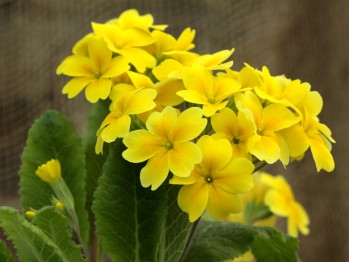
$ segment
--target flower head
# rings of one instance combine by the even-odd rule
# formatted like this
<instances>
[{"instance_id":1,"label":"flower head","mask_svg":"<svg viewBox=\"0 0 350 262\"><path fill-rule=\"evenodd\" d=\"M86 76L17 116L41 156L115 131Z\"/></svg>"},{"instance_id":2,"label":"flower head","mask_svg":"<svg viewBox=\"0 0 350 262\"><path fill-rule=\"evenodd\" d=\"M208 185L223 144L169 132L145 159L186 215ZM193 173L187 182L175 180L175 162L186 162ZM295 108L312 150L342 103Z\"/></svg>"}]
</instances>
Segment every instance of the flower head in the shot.
<instances>
[{"instance_id":1,"label":"flower head","mask_svg":"<svg viewBox=\"0 0 350 262\"><path fill-rule=\"evenodd\" d=\"M208 122L202 118L203 113L201 109L196 107L188 109L178 115L176 110L171 107L167 107L161 112L153 112L149 117L146 123L147 130L139 130L133 131L126 135L123 141L127 148L123 153L123 157L130 162L137 163L149 160L141 172L140 178L142 186L146 187L151 186L152 191L156 189L164 182L170 170L176 176L184 177L189 176L195 164L201 162L201 153L197 146L190 141L200 135Z\"/></svg>"},{"instance_id":2,"label":"flower head","mask_svg":"<svg viewBox=\"0 0 350 262\"><path fill-rule=\"evenodd\" d=\"M279 216L286 217L288 218L288 233L296 238L298 235L298 231L305 235L309 234L309 219L308 215L305 210L300 203L296 201L293 193L291 188L285 179L281 176L277 176L275 177L267 174L263 174L261 178L262 182L271 188L265 195L265 204L270 208L271 212Z\"/></svg>"},{"instance_id":3,"label":"flower head","mask_svg":"<svg viewBox=\"0 0 350 262\"><path fill-rule=\"evenodd\" d=\"M35 173L40 179L50 184L54 184L60 180L61 180L61 168L59 160L55 159L52 159L46 163L39 166Z\"/></svg>"},{"instance_id":4,"label":"flower head","mask_svg":"<svg viewBox=\"0 0 350 262\"><path fill-rule=\"evenodd\" d=\"M238 194L242 194L248 192L253 186L253 180L251 175L254 170L254 165L246 159L242 158L238 158L232 159L232 148L230 142L225 139L220 139L216 140L209 136L203 136L198 140L197 145L200 149L202 153L202 161L197 164L189 177L178 177L175 175L170 181L171 184L177 184L184 185L181 189L178 196L178 203L181 209L189 214L189 220L192 222L198 219L203 213L207 209L209 213L215 218L220 219L224 219L231 213L237 213L241 211L241 204Z\"/></svg>"}]
</instances>

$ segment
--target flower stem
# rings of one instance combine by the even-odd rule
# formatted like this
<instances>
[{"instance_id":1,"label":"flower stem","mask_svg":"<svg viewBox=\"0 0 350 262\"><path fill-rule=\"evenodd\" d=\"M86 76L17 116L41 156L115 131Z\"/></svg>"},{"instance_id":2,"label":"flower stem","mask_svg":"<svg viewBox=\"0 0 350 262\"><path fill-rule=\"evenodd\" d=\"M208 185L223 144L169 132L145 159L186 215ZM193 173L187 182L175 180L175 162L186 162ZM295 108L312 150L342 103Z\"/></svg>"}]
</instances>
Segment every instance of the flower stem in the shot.
<instances>
[{"instance_id":1,"label":"flower stem","mask_svg":"<svg viewBox=\"0 0 350 262\"><path fill-rule=\"evenodd\" d=\"M184 250L180 259L179 262L183 262L184 261L186 257L193 240L195 234L197 230L199 222L200 222L200 218L198 218L193 224L192 228L186 243Z\"/></svg>"},{"instance_id":2,"label":"flower stem","mask_svg":"<svg viewBox=\"0 0 350 262\"><path fill-rule=\"evenodd\" d=\"M267 165L267 162L266 161L262 161L259 165L256 166L254 172L258 171L259 170L260 170Z\"/></svg>"}]
</instances>

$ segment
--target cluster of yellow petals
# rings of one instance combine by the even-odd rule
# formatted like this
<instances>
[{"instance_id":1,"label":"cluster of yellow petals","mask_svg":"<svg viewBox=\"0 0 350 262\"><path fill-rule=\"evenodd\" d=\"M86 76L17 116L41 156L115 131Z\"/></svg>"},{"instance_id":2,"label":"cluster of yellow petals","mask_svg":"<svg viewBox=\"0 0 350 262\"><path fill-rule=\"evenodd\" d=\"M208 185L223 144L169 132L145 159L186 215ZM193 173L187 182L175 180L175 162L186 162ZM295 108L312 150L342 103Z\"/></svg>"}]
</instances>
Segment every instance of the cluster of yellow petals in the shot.
<instances>
[{"instance_id":1,"label":"cluster of yellow petals","mask_svg":"<svg viewBox=\"0 0 350 262\"><path fill-rule=\"evenodd\" d=\"M251 175L259 164L272 164L279 161L286 167L292 159L301 159L310 147L318 171L323 169L329 172L334 169L334 161L330 152L333 139L327 126L319 122L318 116L323 104L321 96L306 83L281 76L272 76L267 68L263 67L261 71L246 64L239 72L232 70L233 61L228 60L234 50L224 50L211 54L201 55L193 52L195 31L187 27L177 38L165 32L167 25L154 25L151 14L141 15L135 10L127 10L117 18L103 23L92 23L92 32L81 39L73 48L73 54L62 61L56 72L73 78L63 88L63 93L72 99L85 89L86 99L92 103L108 99L110 103L109 112L97 131L96 153L103 153L104 143L110 143L122 138L126 148L122 156L128 161L134 163L146 162L140 173L141 185L155 190L163 184L171 173L170 183L183 186L179 194L179 206L188 213L191 221L198 219L206 209L213 217L220 218L240 211L239 195L249 191L253 184Z\"/></svg>"}]
</instances>

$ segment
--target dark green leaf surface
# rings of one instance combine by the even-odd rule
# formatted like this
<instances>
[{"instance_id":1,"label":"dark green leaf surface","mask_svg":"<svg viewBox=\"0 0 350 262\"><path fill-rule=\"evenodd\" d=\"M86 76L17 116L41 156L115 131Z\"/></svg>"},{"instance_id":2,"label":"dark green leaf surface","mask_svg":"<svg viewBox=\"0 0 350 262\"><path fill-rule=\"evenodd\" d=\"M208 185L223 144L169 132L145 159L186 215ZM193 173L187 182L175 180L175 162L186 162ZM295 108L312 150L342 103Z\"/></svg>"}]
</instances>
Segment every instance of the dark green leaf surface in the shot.
<instances>
[{"instance_id":1,"label":"dark green leaf surface","mask_svg":"<svg viewBox=\"0 0 350 262\"><path fill-rule=\"evenodd\" d=\"M8 248L6 244L3 240L0 239L0 261L5 262L13 262L14 260L11 252Z\"/></svg>"},{"instance_id":2,"label":"dark green leaf surface","mask_svg":"<svg viewBox=\"0 0 350 262\"><path fill-rule=\"evenodd\" d=\"M228 260L239 256L251 249L257 260L264 262L295 262L300 261L296 252L298 245L298 240L282 233L275 229L266 227L255 227L236 223L222 222L214 222L202 221L185 261L192 262L212 262Z\"/></svg>"},{"instance_id":3,"label":"dark green leaf surface","mask_svg":"<svg viewBox=\"0 0 350 262\"><path fill-rule=\"evenodd\" d=\"M113 146L103 170L103 174L99 180L99 184L95 196L93 208L96 218L96 226L97 234L101 239L103 250L106 251L113 261L119 262L138 261L157 261L157 255L161 236L161 232L164 225L167 211L167 196L166 192L162 187L153 192L148 188L144 188L140 185L139 176L141 166L127 162L122 158L121 153L125 149L120 140L117 140Z\"/></svg>"},{"instance_id":4,"label":"dark green leaf surface","mask_svg":"<svg viewBox=\"0 0 350 262\"><path fill-rule=\"evenodd\" d=\"M42 164L52 159L57 159L61 162L62 175L74 198L76 212L79 220L81 235L82 240L86 243L88 238L88 230L89 226L88 222L87 213L85 209L85 159L84 152L80 138L67 118L56 111L48 111L39 119L35 121L29 132L27 143L21 158L22 162L20 170L20 187L21 203L23 210L28 210L30 206L35 209L39 209L44 206L51 205L51 199L53 192L50 185L40 180L35 174L36 169Z\"/></svg>"},{"instance_id":5,"label":"dark green leaf surface","mask_svg":"<svg viewBox=\"0 0 350 262\"><path fill-rule=\"evenodd\" d=\"M13 208L9 207L0 207L0 227L4 229L6 235L14 244L20 261L31 262L54 262L69 261L66 256L44 232L23 218L19 212Z\"/></svg>"},{"instance_id":6,"label":"dark green leaf surface","mask_svg":"<svg viewBox=\"0 0 350 262\"><path fill-rule=\"evenodd\" d=\"M61 250L70 260L75 262L86 261L82 258L81 247L73 242L71 233L70 228L68 225L66 217L57 210L52 207L44 207L36 213L32 220L32 223L42 230Z\"/></svg>"}]
</instances>

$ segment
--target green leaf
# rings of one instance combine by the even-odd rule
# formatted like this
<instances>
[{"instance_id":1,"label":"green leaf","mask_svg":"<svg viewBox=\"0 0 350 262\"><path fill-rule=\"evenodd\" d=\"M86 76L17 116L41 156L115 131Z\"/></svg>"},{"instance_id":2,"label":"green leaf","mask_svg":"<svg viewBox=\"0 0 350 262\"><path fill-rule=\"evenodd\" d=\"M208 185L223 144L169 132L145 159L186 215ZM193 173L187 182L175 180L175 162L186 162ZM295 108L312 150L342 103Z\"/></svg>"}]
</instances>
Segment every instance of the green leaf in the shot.
<instances>
[{"instance_id":1,"label":"green leaf","mask_svg":"<svg viewBox=\"0 0 350 262\"><path fill-rule=\"evenodd\" d=\"M177 203L177 198L180 187L181 186L167 185L168 193L168 211L166 219L166 225L163 231L163 243L160 247L159 254L159 261L173 262L177 262L181 257L183 253L187 240L192 228L193 224L189 222L188 215L182 211L179 207Z\"/></svg>"},{"instance_id":2,"label":"green leaf","mask_svg":"<svg viewBox=\"0 0 350 262\"><path fill-rule=\"evenodd\" d=\"M87 214L85 207L85 165L84 152L80 138L67 118L56 111L48 111L39 119L35 121L29 132L27 143L21 158L22 162L20 170L20 187L21 205L24 211L30 208L39 209L44 206L51 205L51 196L54 194L49 184L42 181L35 175L35 171L41 164L45 163L51 159L57 159L61 162L62 176L74 197L75 207L80 226L81 236L84 243L87 243L89 226Z\"/></svg>"},{"instance_id":3,"label":"green leaf","mask_svg":"<svg viewBox=\"0 0 350 262\"><path fill-rule=\"evenodd\" d=\"M114 145L110 153L103 170L103 174L99 180L99 184L95 196L95 200L92 207L96 217L96 233L100 237L103 249L109 254L113 261L156 261L161 236L161 232L165 222L167 207L167 194L163 187L158 188L156 191L152 191L148 188L144 188L140 185L139 176L142 165L130 163L123 159L121 153L125 149L120 140L117 140Z\"/></svg>"},{"instance_id":4,"label":"green leaf","mask_svg":"<svg viewBox=\"0 0 350 262\"><path fill-rule=\"evenodd\" d=\"M0 261L5 262L14 262L14 260L13 256L11 252L8 248L6 244L3 240L0 239Z\"/></svg>"},{"instance_id":5,"label":"green leaf","mask_svg":"<svg viewBox=\"0 0 350 262\"><path fill-rule=\"evenodd\" d=\"M86 207L89 213L90 221L92 224L94 221L94 217L91 210L93 199L93 195L97 187L98 178L102 175L102 168L105 162L108 155L108 149L110 148L105 146L103 154L96 154L95 151L96 138L96 133L100 126L102 122L109 112L109 108L110 100L101 100L95 104L94 104L88 118L88 124L87 135L84 139L83 142L85 150L86 174Z\"/></svg>"},{"instance_id":6,"label":"green leaf","mask_svg":"<svg viewBox=\"0 0 350 262\"><path fill-rule=\"evenodd\" d=\"M69 261L66 256L44 232L23 218L19 212L13 208L9 207L0 207L0 225L4 230L9 240L13 241L15 247L20 261L31 262L54 262Z\"/></svg>"},{"instance_id":7,"label":"green leaf","mask_svg":"<svg viewBox=\"0 0 350 262\"><path fill-rule=\"evenodd\" d=\"M252 224L257 221L263 219L270 217L272 214L269 208L265 205L257 202L253 200L254 201L250 201L246 206L244 210L244 220L246 224Z\"/></svg>"},{"instance_id":8,"label":"green leaf","mask_svg":"<svg viewBox=\"0 0 350 262\"><path fill-rule=\"evenodd\" d=\"M267 227L257 227L235 223L223 222L215 222L201 221L198 230L191 247L186 257L185 261L197 262L207 262L228 260L233 259L243 254L251 249L257 260L257 261L280 262L280 261L293 262L300 261L297 254L298 240L282 233L275 229Z\"/></svg>"},{"instance_id":9,"label":"green leaf","mask_svg":"<svg viewBox=\"0 0 350 262\"><path fill-rule=\"evenodd\" d=\"M73 242L72 235L66 217L56 209L52 207L44 207L36 213L32 220L33 225L34 224L50 237L51 239L71 261L85 261L82 256L81 250L81 246L80 246Z\"/></svg>"},{"instance_id":10,"label":"green leaf","mask_svg":"<svg viewBox=\"0 0 350 262\"><path fill-rule=\"evenodd\" d=\"M299 261L299 257L297 256L296 251L298 247L298 243L297 239L291 237L271 228L265 227L261 227L254 235L254 241L251 246L253 254L257 258L259 262L280 262L278 261L290 262Z\"/></svg>"}]
</instances>

